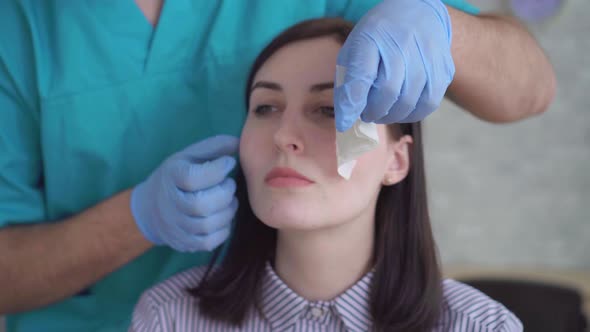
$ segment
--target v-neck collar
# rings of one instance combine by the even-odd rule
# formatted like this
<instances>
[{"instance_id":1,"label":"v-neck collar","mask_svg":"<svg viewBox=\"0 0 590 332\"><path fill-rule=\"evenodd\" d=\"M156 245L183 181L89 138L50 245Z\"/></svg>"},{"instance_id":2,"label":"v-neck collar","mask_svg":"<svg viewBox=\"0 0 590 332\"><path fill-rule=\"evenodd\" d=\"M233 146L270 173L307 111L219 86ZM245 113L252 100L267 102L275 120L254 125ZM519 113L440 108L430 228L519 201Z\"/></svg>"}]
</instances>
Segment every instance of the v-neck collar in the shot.
<instances>
[{"instance_id":1,"label":"v-neck collar","mask_svg":"<svg viewBox=\"0 0 590 332\"><path fill-rule=\"evenodd\" d=\"M150 23L134 0L86 0L90 9L104 27L112 34L113 38L122 39L133 52L132 56L141 58L143 62L142 72L155 72L173 69L187 62L195 52L204 52L207 46L208 33L214 19L221 5L221 1L206 1L174 0L164 1L159 18L158 23L154 26Z\"/></svg>"}]
</instances>

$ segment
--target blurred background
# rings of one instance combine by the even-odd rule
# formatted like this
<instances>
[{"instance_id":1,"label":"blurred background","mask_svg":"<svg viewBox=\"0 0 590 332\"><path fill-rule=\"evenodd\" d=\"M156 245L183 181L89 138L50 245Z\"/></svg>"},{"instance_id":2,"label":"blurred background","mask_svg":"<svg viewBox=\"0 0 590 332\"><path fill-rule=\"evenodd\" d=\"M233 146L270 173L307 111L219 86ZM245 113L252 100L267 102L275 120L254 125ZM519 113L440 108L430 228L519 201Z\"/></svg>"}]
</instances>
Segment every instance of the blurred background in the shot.
<instances>
[{"instance_id":1,"label":"blurred background","mask_svg":"<svg viewBox=\"0 0 590 332\"><path fill-rule=\"evenodd\" d=\"M590 45L590 0L565 0L555 15L539 22L529 22L528 26L547 53L555 69L558 83L556 100L544 115L513 124L497 125L482 122L447 102L425 122L425 151L429 185L431 215L444 269L447 275L460 278L503 277L532 279L573 286L586 298L586 310L590 316ZM471 0L484 11L514 13L511 5L519 0ZM560 1L520 0L521 5L539 5Z\"/></svg>"},{"instance_id":2,"label":"blurred background","mask_svg":"<svg viewBox=\"0 0 590 332\"><path fill-rule=\"evenodd\" d=\"M428 170L431 214L445 274L460 279L476 279L531 280L574 289L585 299L586 312L590 314L590 113L590 0L565 0L557 14L543 20L529 23L529 27L548 54L555 68L558 81L557 97L550 109L543 115L514 124L494 125L478 120L447 102L425 122L426 160ZM485 12L514 13L509 0L471 0ZM506 287L515 285L504 282L500 287L490 288L502 297ZM543 5L543 0L520 0L521 4ZM3 320L0 316L0 332L4 331ZM522 288L509 289L511 294L521 296L514 289ZM521 8L521 13L527 13L526 8Z\"/></svg>"},{"instance_id":3,"label":"blurred background","mask_svg":"<svg viewBox=\"0 0 590 332\"><path fill-rule=\"evenodd\" d=\"M544 23L529 26L547 53L555 68L558 82L556 99L548 111L542 115L513 124L496 125L480 121L447 102L425 122L426 159L430 186L431 210L444 263L477 264L495 266L533 266L572 269L590 269L590 16L590 0L569 0L561 13ZM479 8L498 11L507 10L504 1L474 0Z\"/></svg>"}]
</instances>

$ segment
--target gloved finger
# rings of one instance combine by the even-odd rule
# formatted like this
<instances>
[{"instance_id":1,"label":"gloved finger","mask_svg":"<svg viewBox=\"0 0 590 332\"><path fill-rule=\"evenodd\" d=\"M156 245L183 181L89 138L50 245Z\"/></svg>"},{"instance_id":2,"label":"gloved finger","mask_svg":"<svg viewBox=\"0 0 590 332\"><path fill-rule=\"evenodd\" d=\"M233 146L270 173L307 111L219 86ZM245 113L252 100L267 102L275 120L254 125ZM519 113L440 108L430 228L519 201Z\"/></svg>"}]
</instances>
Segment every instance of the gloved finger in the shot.
<instances>
[{"instance_id":1,"label":"gloved finger","mask_svg":"<svg viewBox=\"0 0 590 332\"><path fill-rule=\"evenodd\" d=\"M374 122L384 124L397 123L406 118L415 111L419 99L427 84L427 72L425 66L426 59L419 59L423 53L416 42L414 46L406 56L408 63L406 63L406 76L401 89L401 92L397 101L389 111L388 115Z\"/></svg>"},{"instance_id":2,"label":"gloved finger","mask_svg":"<svg viewBox=\"0 0 590 332\"><path fill-rule=\"evenodd\" d=\"M217 185L197 191L191 192L184 192L178 189L176 194L178 198L176 202L177 208L186 215L194 217L204 217L209 216L226 208L230 205L234 197L236 189L236 182L231 178L227 178Z\"/></svg>"},{"instance_id":3,"label":"gloved finger","mask_svg":"<svg viewBox=\"0 0 590 332\"><path fill-rule=\"evenodd\" d=\"M175 160L172 169L170 170L175 186L183 191L194 192L215 186L226 179L228 175L237 163L234 157L227 156L223 156L213 160L200 163L195 163L185 159L181 159Z\"/></svg>"},{"instance_id":4,"label":"gloved finger","mask_svg":"<svg viewBox=\"0 0 590 332\"><path fill-rule=\"evenodd\" d=\"M335 113L335 121L337 130L342 132L350 128L355 123L366 106L369 91L374 81L377 77L380 58L379 51L374 42L370 39L353 32L345 42L338 55L337 64L341 70L345 70L343 81L339 86L339 77L335 77L337 81L334 93Z\"/></svg>"},{"instance_id":5,"label":"gloved finger","mask_svg":"<svg viewBox=\"0 0 590 332\"><path fill-rule=\"evenodd\" d=\"M211 234L223 228L230 226L233 219L238 208L238 201L235 197L230 204L225 208L217 212L206 217L186 217L181 219L178 226L187 233L194 235L204 235Z\"/></svg>"},{"instance_id":6,"label":"gloved finger","mask_svg":"<svg viewBox=\"0 0 590 332\"><path fill-rule=\"evenodd\" d=\"M438 58L432 59L432 68L426 71L428 72L427 83L417 103L415 110L405 118L398 121L401 123L408 123L420 121L436 110L440 105L444 97L448 87L452 80L455 72L455 68L451 54L449 51L446 56Z\"/></svg>"},{"instance_id":7,"label":"gloved finger","mask_svg":"<svg viewBox=\"0 0 590 332\"><path fill-rule=\"evenodd\" d=\"M406 65L403 57L399 50L393 50L386 52L390 55L388 59L382 59L380 64L377 78L369 92L366 110L361 115L361 119L366 122L374 122L388 115L390 111L398 99L406 76ZM391 55L398 54L395 56Z\"/></svg>"},{"instance_id":8,"label":"gloved finger","mask_svg":"<svg viewBox=\"0 0 590 332\"><path fill-rule=\"evenodd\" d=\"M421 96L418 101L414 111L409 114L404 118L399 120L398 123L411 123L421 121L436 110L440 104L443 96L437 101L432 97L432 88L431 84L427 84Z\"/></svg>"},{"instance_id":9,"label":"gloved finger","mask_svg":"<svg viewBox=\"0 0 590 332\"><path fill-rule=\"evenodd\" d=\"M225 227L211 234L207 235L195 235L190 237L190 243L185 251L193 252L200 251L211 251L218 247L226 241L230 235L231 231L231 227Z\"/></svg>"},{"instance_id":10,"label":"gloved finger","mask_svg":"<svg viewBox=\"0 0 590 332\"><path fill-rule=\"evenodd\" d=\"M157 244L163 244L173 248L182 252L181 248L189 244L189 243L184 241L190 234L181 229L179 225L178 226L179 221L186 217L177 212L167 215L163 223L157 223L154 225L155 229L158 234L161 241Z\"/></svg>"},{"instance_id":11,"label":"gloved finger","mask_svg":"<svg viewBox=\"0 0 590 332\"><path fill-rule=\"evenodd\" d=\"M177 157L190 160L196 163L197 162L207 161L213 159L226 155L233 155L238 152L239 142L239 138L228 135L217 135L200 141L189 146L180 152Z\"/></svg>"}]
</instances>

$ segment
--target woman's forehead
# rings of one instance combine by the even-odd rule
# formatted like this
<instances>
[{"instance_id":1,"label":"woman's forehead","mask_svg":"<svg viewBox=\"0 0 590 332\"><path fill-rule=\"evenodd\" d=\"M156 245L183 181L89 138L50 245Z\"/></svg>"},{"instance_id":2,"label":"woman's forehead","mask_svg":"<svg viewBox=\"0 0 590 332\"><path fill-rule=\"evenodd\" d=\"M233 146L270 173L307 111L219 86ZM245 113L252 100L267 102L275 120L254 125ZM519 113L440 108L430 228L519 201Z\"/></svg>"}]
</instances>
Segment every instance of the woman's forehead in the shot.
<instances>
[{"instance_id":1,"label":"woman's forehead","mask_svg":"<svg viewBox=\"0 0 590 332\"><path fill-rule=\"evenodd\" d=\"M297 81L301 83L307 82L310 84L332 80L335 75L336 62L337 56L341 46L333 37L328 36L294 42L283 47L276 52L261 66L256 75L253 84L261 80L282 83Z\"/></svg>"}]
</instances>

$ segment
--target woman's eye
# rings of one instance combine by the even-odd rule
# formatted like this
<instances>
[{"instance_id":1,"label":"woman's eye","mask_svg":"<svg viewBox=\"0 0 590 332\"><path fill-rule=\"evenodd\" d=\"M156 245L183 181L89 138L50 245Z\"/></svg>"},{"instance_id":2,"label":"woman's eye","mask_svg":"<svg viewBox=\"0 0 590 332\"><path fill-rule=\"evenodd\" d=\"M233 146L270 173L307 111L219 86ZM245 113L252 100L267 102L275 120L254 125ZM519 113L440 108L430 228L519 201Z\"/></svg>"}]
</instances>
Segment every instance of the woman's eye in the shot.
<instances>
[{"instance_id":1,"label":"woman's eye","mask_svg":"<svg viewBox=\"0 0 590 332\"><path fill-rule=\"evenodd\" d=\"M255 107L253 111L254 111L255 115L259 116L263 116L273 112L277 110L277 108L273 106L269 105L259 105Z\"/></svg>"},{"instance_id":2,"label":"woman's eye","mask_svg":"<svg viewBox=\"0 0 590 332\"><path fill-rule=\"evenodd\" d=\"M334 107L328 106L324 106L326 107L320 107L318 110L320 111L322 115L330 118L334 118Z\"/></svg>"}]
</instances>

